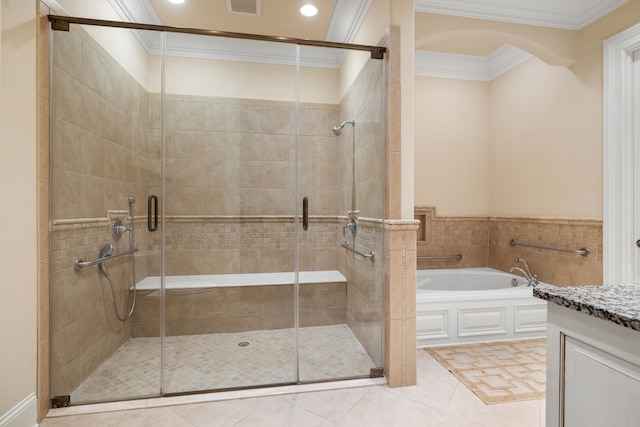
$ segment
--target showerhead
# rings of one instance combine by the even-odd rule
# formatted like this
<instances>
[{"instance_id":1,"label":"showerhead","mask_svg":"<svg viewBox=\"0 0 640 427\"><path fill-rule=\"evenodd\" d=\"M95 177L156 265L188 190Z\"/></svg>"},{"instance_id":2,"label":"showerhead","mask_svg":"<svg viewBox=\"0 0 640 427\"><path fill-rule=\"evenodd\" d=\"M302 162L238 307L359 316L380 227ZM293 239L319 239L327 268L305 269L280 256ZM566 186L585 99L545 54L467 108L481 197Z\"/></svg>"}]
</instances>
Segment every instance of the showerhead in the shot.
<instances>
[{"instance_id":1,"label":"showerhead","mask_svg":"<svg viewBox=\"0 0 640 427\"><path fill-rule=\"evenodd\" d=\"M341 135L342 129L343 129L345 125L350 124L354 126L355 126L356 121L353 119L351 120L349 120L345 121L338 125L333 127L332 130L333 134L336 136L337 136Z\"/></svg>"}]
</instances>

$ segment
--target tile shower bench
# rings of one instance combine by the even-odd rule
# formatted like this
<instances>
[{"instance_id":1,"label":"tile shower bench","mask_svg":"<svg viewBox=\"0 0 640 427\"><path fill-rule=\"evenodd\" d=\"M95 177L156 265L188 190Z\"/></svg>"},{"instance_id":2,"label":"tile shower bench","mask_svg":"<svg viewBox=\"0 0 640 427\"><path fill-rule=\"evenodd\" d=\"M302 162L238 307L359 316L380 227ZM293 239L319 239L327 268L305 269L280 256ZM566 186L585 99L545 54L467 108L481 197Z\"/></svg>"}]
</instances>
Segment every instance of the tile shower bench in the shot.
<instances>
[{"instance_id":1,"label":"tile shower bench","mask_svg":"<svg viewBox=\"0 0 640 427\"><path fill-rule=\"evenodd\" d=\"M169 276L165 276L165 334L170 335L180 335L220 333L289 328L294 327L294 272L275 272L271 273L255 273ZM305 271L299 273L299 318L301 327L347 324L347 279L337 270L324 271ZM137 283L138 301L131 325L132 337L159 336L160 302L160 276L148 276Z\"/></svg>"},{"instance_id":2,"label":"tile shower bench","mask_svg":"<svg viewBox=\"0 0 640 427\"><path fill-rule=\"evenodd\" d=\"M636 426L640 421L640 345L640 284L621 284L594 286L559 287L534 288L534 296L547 300L548 343L546 417L546 426Z\"/></svg>"}]
</instances>

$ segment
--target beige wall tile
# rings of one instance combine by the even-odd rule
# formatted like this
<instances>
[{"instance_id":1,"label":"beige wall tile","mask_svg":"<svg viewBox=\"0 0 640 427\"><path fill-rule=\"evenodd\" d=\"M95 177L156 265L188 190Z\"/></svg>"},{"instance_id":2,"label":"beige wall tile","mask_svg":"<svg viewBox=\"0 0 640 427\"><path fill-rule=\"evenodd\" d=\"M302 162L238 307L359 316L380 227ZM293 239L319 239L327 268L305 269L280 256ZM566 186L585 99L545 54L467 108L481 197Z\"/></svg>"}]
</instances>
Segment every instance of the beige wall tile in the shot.
<instances>
[{"instance_id":1,"label":"beige wall tile","mask_svg":"<svg viewBox=\"0 0 640 427\"><path fill-rule=\"evenodd\" d=\"M526 259L530 266L539 276L540 280L560 286L602 283L602 221L567 219L505 218L497 217L475 218L436 217L434 208L417 207L415 217L424 216L426 220L425 240L417 242L418 256L463 254L462 261L418 260L418 268L433 268L490 267L506 271L515 265L514 258L518 256ZM587 247L592 251L586 258L580 255L547 250L523 247L513 247L508 243L512 238L521 242L545 246L575 249Z\"/></svg>"}]
</instances>

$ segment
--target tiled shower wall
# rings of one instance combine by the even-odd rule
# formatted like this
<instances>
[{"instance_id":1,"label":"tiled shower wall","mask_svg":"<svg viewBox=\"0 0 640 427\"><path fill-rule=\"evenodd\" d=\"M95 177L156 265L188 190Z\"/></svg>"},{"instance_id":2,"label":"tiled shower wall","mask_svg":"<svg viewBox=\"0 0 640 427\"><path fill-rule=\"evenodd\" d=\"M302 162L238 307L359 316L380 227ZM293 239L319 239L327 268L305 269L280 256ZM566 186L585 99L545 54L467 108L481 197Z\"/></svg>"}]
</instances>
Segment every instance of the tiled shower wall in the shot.
<instances>
[{"instance_id":1,"label":"tiled shower wall","mask_svg":"<svg viewBox=\"0 0 640 427\"><path fill-rule=\"evenodd\" d=\"M373 251L378 256L374 262L350 252L346 254L346 263L342 271L348 280L347 295L347 323L376 365L382 366L383 343L384 255L384 227L382 223L385 211L385 157L386 143L384 129L385 92L383 83L384 61L369 59L340 104L340 122L355 119L355 126L347 125L339 138L340 146L339 162L340 214L345 215L352 210L359 211L360 218L356 236L347 230L342 237L356 250L366 253ZM345 225L349 220L346 216L341 219Z\"/></svg>"},{"instance_id":2,"label":"tiled shower wall","mask_svg":"<svg viewBox=\"0 0 640 427\"><path fill-rule=\"evenodd\" d=\"M433 207L416 207L415 212L416 219L420 220L421 226L418 232L417 248L418 252L418 269L437 268L490 267L506 271L515 265L514 258L518 256L526 259L533 273L537 273L541 281L560 286L567 286L597 284L602 282L602 220L535 218L478 217L437 217ZM522 243L568 249L588 248L591 253L587 256L566 252L509 245L511 238ZM459 253L463 255L462 260L430 260L420 259L421 256L453 255Z\"/></svg>"}]
</instances>

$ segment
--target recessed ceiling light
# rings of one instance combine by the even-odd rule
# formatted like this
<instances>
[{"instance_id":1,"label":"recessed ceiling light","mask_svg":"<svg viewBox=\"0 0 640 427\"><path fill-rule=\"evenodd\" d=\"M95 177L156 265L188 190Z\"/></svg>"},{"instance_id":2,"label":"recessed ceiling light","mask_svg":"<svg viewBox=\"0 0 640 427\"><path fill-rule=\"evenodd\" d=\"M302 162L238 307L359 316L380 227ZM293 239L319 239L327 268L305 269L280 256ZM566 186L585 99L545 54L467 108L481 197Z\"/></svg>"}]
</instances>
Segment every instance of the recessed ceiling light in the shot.
<instances>
[{"instance_id":1,"label":"recessed ceiling light","mask_svg":"<svg viewBox=\"0 0 640 427\"><path fill-rule=\"evenodd\" d=\"M300 9L300 13L305 16L310 17L315 16L318 12L318 11L317 7L311 4L304 4Z\"/></svg>"},{"instance_id":2,"label":"recessed ceiling light","mask_svg":"<svg viewBox=\"0 0 640 427\"><path fill-rule=\"evenodd\" d=\"M177 4L182 4L186 1L184 0L168 0L172 3Z\"/></svg>"}]
</instances>

